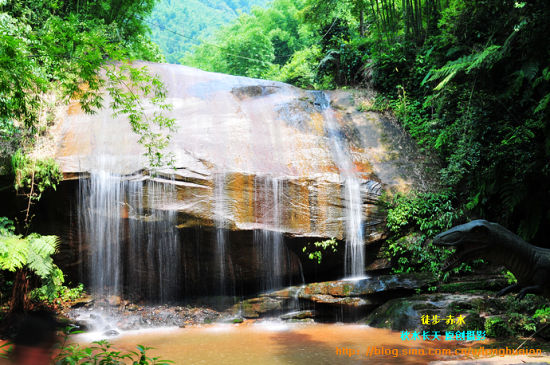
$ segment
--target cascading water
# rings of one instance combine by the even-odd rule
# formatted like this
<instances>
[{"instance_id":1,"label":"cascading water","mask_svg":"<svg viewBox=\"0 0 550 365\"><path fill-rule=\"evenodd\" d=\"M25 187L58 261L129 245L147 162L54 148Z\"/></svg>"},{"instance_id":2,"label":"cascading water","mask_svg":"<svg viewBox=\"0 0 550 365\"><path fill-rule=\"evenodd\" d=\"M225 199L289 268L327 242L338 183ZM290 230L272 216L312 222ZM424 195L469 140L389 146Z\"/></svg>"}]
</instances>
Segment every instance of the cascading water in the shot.
<instances>
[{"instance_id":1,"label":"cascading water","mask_svg":"<svg viewBox=\"0 0 550 365\"><path fill-rule=\"evenodd\" d=\"M79 228L80 234L89 244L92 253L88 258L89 276L90 286L93 292L101 296L115 295L120 292L121 281L122 277L120 261L122 232L121 231L121 205L125 182L118 178L104 171L91 172L89 179L80 180L79 209Z\"/></svg>"},{"instance_id":2,"label":"cascading water","mask_svg":"<svg viewBox=\"0 0 550 365\"><path fill-rule=\"evenodd\" d=\"M346 146L346 141L345 137L337 126L337 120L331 107L329 99L326 93L319 91L314 92L315 104L323 114L326 123L325 132L329 140L332 154L337 165L344 183L344 190L343 199L345 206L345 229L346 235L345 256L344 273L346 277L356 278L364 275L365 260L364 255L363 216L362 212L363 206L361 191L361 182L356 174L352 159Z\"/></svg>"},{"instance_id":3,"label":"cascading water","mask_svg":"<svg viewBox=\"0 0 550 365\"><path fill-rule=\"evenodd\" d=\"M148 301L168 302L177 298L181 280L179 271L180 255L178 232L175 222L175 216L172 209L166 209L174 194L173 184L165 184L160 180L147 178L142 175L126 177L100 170L91 172L89 178L80 179L79 225L80 235L88 245L88 256L86 263L89 283L94 295L103 296L120 295L130 293Z\"/></svg>"},{"instance_id":4,"label":"cascading water","mask_svg":"<svg viewBox=\"0 0 550 365\"><path fill-rule=\"evenodd\" d=\"M227 236L226 216L225 187L225 173L216 173L214 180L214 216L216 227L216 250L215 254L219 273L218 287L215 289L217 293L223 296L234 296L235 287L233 273L227 262L229 256L226 254Z\"/></svg>"},{"instance_id":5,"label":"cascading water","mask_svg":"<svg viewBox=\"0 0 550 365\"><path fill-rule=\"evenodd\" d=\"M256 178L255 183L255 201L256 205L255 214L257 222L272 229L263 229L254 231L254 241L258 256L258 260L262 263L261 283L260 284L262 290L266 291L280 288L287 284L283 282L283 277L287 271L287 255L286 248L283 241L283 236L280 230L281 218L281 205L282 181L273 176L269 176L262 178Z\"/></svg>"},{"instance_id":6,"label":"cascading water","mask_svg":"<svg viewBox=\"0 0 550 365\"><path fill-rule=\"evenodd\" d=\"M175 192L174 185L165 183L160 179L148 179L144 181L130 181L128 203L130 211L129 217L128 240L129 238L128 256L126 280L128 284L129 293L145 292L147 299L166 303L175 300L180 297L181 277L180 271L181 253L179 233L176 227L176 215L174 209L166 209L174 199Z\"/></svg>"}]
</instances>

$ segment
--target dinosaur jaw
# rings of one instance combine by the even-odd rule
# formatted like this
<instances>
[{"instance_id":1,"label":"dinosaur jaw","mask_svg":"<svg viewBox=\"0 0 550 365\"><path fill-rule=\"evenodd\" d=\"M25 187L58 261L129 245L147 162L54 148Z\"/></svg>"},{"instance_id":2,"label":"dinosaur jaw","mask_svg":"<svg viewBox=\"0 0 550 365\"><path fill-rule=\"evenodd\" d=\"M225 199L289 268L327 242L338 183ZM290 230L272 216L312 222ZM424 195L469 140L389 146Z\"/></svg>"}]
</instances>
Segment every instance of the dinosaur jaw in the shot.
<instances>
[{"instance_id":1,"label":"dinosaur jaw","mask_svg":"<svg viewBox=\"0 0 550 365\"><path fill-rule=\"evenodd\" d=\"M489 246L485 243L469 238L462 232L450 230L435 237L433 243L439 246L444 246L448 248L455 248L455 252L444 262L442 270L447 271L460 265L460 263L474 259L483 257L483 251Z\"/></svg>"},{"instance_id":2,"label":"dinosaur jaw","mask_svg":"<svg viewBox=\"0 0 550 365\"><path fill-rule=\"evenodd\" d=\"M456 249L454 253L444 262L442 270L447 271L454 268L458 266L463 262L467 262L467 261L482 257L482 252L487 246L480 246L476 243L471 243L463 244L456 246L448 246L451 247L455 247Z\"/></svg>"}]
</instances>

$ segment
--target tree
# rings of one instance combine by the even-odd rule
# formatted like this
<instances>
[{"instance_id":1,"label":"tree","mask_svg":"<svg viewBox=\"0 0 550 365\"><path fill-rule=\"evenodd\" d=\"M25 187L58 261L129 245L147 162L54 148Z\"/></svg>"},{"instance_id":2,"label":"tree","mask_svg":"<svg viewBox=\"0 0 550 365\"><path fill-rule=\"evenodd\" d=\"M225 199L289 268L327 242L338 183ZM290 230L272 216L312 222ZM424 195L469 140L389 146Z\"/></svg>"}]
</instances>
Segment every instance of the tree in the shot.
<instances>
[{"instance_id":1,"label":"tree","mask_svg":"<svg viewBox=\"0 0 550 365\"><path fill-rule=\"evenodd\" d=\"M153 166L160 164L159 160L170 133L158 134L154 128L173 128L173 123L157 114L149 118L136 103L138 95L132 96L129 84L140 85L140 95L151 93L153 101L161 111L169 106L164 102L165 90L160 80L143 68L133 69L130 60L137 58L152 60L163 59L147 37L148 29L143 20L153 8L155 0L132 1L128 0L76 1L48 1L0 0L0 132L4 143L29 146L39 129L43 95L58 89L57 97L65 102L72 98L78 98L84 111L91 112L102 105L103 97L102 92L106 88L115 102L115 112L129 115L134 131L139 134Z\"/></svg>"},{"instance_id":2,"label":"tree","mask_svg":"<svg viewBox=\"0 0 550 365\"><path fill-rule=\"evenodd\" d=\"M304 5L303 0L274 0L266 10L255 6L249 14L242 14L230 24L222 28L205 42L194 48L194 52L181 59L180 63L200 68L205 70L252 77L279 79L279 69L290 61L293 54L310 44L311 31L301 24L300 13Z\"/></svg>"}]
</instances>

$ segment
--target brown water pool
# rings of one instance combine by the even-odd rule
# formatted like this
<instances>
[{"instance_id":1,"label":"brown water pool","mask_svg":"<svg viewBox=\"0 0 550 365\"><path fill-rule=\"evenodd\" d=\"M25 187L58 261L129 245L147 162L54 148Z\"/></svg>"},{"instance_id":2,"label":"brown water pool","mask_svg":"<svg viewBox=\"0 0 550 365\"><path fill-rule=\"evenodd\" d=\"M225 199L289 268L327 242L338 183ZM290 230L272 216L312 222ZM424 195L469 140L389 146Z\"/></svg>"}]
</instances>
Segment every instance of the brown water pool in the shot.
<instances>
[{"instance_id":1,"label":"brown water pool","mask_svg":"<svg viewBox=\"0 0 550 365\"><path fill-rule=\"evenodd\" d=\"M455 342L437 341L402 341L399 332L356 325L321 324L289 325L276 323L246 324L236 325L216 325L178 329L168 329L130 333L112 341L116 348L134 351L136 344L153 347L149 354L171 360L178 364L229 364L264 364L268 365L289 364L315 365L320 364L425 364L434 360L460 357L443 355L443 349L453 350L464 346Z\"/></svg>"}]
</instances>

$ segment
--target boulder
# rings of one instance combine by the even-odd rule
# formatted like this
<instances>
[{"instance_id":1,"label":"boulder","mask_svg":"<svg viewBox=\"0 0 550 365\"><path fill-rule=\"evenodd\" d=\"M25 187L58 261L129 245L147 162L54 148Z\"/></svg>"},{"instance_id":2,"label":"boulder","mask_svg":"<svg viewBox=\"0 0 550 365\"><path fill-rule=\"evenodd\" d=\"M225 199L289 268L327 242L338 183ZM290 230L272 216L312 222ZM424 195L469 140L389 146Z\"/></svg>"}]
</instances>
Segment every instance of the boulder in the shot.
<instances>
[{"instance_id":1,"label":"boulder","mask_svg":"<svg viewBox=\"0 0 550 365\"><path fill-rule=\"evenodd\" d=\"M232 308L233 313L239 313L248 318L256 318L268 315L280 315L286 310L295 310L299 304L299 308L315 308L315 310L307 309L308 313L315 313L315 317L331 315L341 310L345 310L354 317L360 314L364 315L377 306L392 298L405 296L413 294L416 290L427 286L434 278L429 274L397 274L395 275L382 275L354 280L343 280L326 282L312 283L300 286L295 286L263 294L259 297L246 300L239 303Z\"/></svg>"},{"instance_id":2,"label":"boulder","mask_svg":"<svg viewBox=\"0 0 550 365\"><path fill-rule=\"evenodd\" d=\"M483 330L483 320L480 320L478 315L468 312L467 308L474 308L480 300L484 300L483 296L479 295L463 294L438 294L427 294L417 295L405 298L399 298L393 299L385 303L369 314L364 323L370 326L380 328L388 328L393 330L426 331L434 331L457 330L459 328L445 322L445 320L450 314L454 319L459 315L464 315L466 325L463 330ZM423 324L421 318L425 315L429 316L430 320L436 315L441 321L435 324L430 323Z\"/></svg>"}]
</instances>

